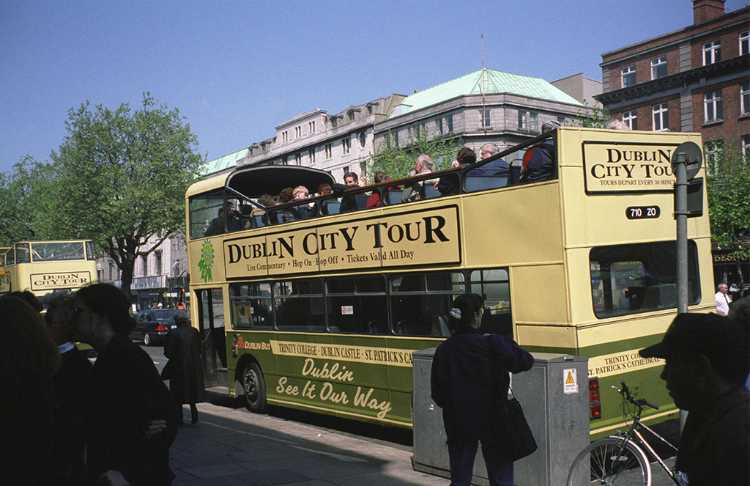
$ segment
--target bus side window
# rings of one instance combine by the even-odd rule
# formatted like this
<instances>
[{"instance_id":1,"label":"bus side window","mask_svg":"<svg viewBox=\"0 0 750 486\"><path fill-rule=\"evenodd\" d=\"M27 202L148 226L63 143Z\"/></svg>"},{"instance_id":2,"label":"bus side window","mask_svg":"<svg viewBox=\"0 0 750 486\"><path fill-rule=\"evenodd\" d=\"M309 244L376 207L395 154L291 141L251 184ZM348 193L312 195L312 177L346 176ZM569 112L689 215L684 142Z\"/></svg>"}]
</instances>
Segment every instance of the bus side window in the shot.
<instances>
[{"instance_id":1,"label":"bus side window","mask_svg":"<svg viewBox=\"0 0 750 486\"><path fill-rule=\"evenodd\" d=\"M382 276L371 276L361 278L345 277L328 279L327 284L328 295L327 299L329 331L334 332L374 334L386 334L388 327L385 288L385 281Z\"/></svg>"},{"instance_id":2,"label":"bus side window","mask_svg":"<svg viewBox=\"0 0 750 486\"><path fill-rule=\"evenodd\" d=\"M189 228L190 238L200 238L224 233L224 196L222 190L218 190L196 196L190 199L189 204Z\"/></svg>"},{"instance_id":3,"label":"bus side window","mask_svg":"<svg viewBox=\"0 0 750 486\"><path fill-rule=\"evenodd\" d=\"M230 285L230 304L233 327L237 329L272 329L274 325L274 319L273 306L271 292L271 287L269 283L236 283Z\"/></svg>"}]
</instances>

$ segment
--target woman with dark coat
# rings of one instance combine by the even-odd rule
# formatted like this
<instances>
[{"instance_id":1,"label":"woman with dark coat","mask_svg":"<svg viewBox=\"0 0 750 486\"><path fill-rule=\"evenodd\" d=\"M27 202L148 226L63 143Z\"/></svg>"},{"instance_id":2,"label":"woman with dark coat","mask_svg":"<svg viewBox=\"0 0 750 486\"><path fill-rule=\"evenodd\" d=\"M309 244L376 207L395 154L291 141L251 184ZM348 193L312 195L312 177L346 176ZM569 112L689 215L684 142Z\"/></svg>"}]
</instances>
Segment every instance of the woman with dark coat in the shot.
<instances>
[{"instance_id":1,"label":"woman with dark coat","mask_svg":"<svg viewBox=\"0 0 750 486\"><path fill-rule=\"evenodd\" d=\"M197 402L203 401L204 384L201 355L201 341L198 331L190 325L190 321L185 316L178 316L176 320L177 327L169 333L165 347L165 355L169 360L162 378L170 380L170 389L174 405L176 406L178 423L183 423L182 412L182 404L189 404L191 412L191 423L195 424L198 420Z\"/></svg>"},{"instance_id":2,"label":"woman with dark coat","mask_svg":"<svg viewBox=\"0 0 750 486\"><path fill-rule=\"evenodd\" d=\"M152 360L146 352L131 341L128 335L135 323L129 314L129 299L116 287L105 284L95 284L83 288L76 293L73 312L75 322L81 340L94 346L98 355L93 371L89 422L87 427L89 476L92 484L118 484L164 486L170 485L174 477L169 465L169 449L176 435L176 419L169 392L161 380Z\"/></svg>"},{"instance_id":3,"label":"woman with dark coat","mask_svg":"<svg viewBox=\"0 0 750 486\"><path fill-rule=\"evenodd\" d=\"M484 335L479 329L484 309L481 297L475 294L457 296L448 315L455 333L438 347L433 360L431 380L433 401L443 409L443 416L448 442L451 473L451 486L470 486L474 460L479 441L481 443L491 486L513 486L513 461L504 447L504 436L505 424L499 423L498 403L506 399L509 386L508 372L516 373L530 369L534 361L532 356L510 339L499 335Z\"/></svg>"}]
</instances>

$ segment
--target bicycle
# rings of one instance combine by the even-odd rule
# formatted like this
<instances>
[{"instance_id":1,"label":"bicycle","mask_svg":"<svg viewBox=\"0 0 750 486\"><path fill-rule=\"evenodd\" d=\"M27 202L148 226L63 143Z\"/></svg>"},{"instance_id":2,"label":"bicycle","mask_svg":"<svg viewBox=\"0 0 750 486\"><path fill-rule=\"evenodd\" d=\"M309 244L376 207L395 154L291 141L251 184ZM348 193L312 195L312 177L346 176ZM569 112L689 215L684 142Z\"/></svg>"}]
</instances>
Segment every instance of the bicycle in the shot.
<instances>
[{"instance_id":1,"label":"bicycle","mask_svg":"<svg viewBox=\"0 0 750 486\"><path fill-rule=\"evenodd\" d=\"M650 486L652 477L649 453L677 486L685 486L687 482L681 473L672 470L652 447L641 432L645 430L668 446L676 453L679 449L640 421L644 407L659 409L644 399L635 399L625 383L621 382L620 388L612 386L626 401L636 407L631 426L625 431L593 442L577 455L571 467L567 482L567 486L579 486L583 484L612 486L625 483ZM584 483L587 476L590 478L588 483Z\"/></svg>"}]
</instances>

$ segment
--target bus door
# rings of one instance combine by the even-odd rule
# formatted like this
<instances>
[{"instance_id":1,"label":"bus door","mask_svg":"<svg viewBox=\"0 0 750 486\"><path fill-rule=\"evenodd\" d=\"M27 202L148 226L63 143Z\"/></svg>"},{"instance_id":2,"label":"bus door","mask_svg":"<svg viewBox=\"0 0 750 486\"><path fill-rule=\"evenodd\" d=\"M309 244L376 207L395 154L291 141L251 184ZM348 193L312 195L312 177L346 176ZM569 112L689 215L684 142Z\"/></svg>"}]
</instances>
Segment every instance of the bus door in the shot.
<instances>
[{"instance_id":1,"label":"bus door","mask_svg":"<svg viewBox=\"0 0 750 486\"><path fill-rule=\"evenodd\" d=\"M222 289L216 289L202 289L196 291L196 301L198 306L199 324L199 330L201 334L205 387L227 386L227 370L224 321L224 310Z\"/></svg>"}]
</instances>

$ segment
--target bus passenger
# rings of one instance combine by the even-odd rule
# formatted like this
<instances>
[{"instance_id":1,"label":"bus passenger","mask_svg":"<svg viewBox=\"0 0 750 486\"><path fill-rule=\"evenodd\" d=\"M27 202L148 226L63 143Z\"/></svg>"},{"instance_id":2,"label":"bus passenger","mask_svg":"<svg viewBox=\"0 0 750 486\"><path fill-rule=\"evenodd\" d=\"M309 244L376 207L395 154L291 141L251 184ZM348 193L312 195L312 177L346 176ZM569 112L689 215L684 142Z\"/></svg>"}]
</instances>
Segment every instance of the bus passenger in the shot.
<instances>
[{"instance_id":1,"label":"bus passenger","mask_svg":"<svg viewBox=\"0 0 750 486\"><path fill-rule=\"evenodd\" d=\"M422 153L418 156L415 162L414 168L409 173L409 177L425 174L428 174L434 172L434 163L431 157L427 154ZM423 187L424 184L434 184L436 180L416 181L410 186L405 189L402 195L402 201L406 202L418 200L422 197Z\"/></svg>"},{"instance_id":2,"label":"bus passenger","mask_svg":"<svg viewBox=\"0 0 750 486\"><path fill-rule=\"evenodd\" d=\"M546 121L542 126L542 133L549 133L550 136L537 145L533 146L527 150L523 158L523 165L521 177L521 182L535 182L554 179L557 174L556 147L552 132L561 126L556 120Z\"/></svg>"},{"instance_id":3,"label":"bus passenger","mask_svg":"<svg viewBox=\"0 0 750 486\"><path fill-rule=\"evenodd\" d=\"M358 209L355 196L354 194L344 194L342 198L340 210L342 212L353 211ZM360 187L359 182L359 178L357 174L353 172L349 172L344 175L344 181L346 190L352 190Z\"/></svg>"},{"instance_id":4,"label":"bus passenger","mask_svg":"<svg viewBox=\"0 0 750 486\"><path fill-rule=\"evenodd\" d=\"M294 208L296 214L299 219L305 219L309 218L313 216L314 209L312 205L308 204L302 204ZM301 185L294 188L293 193L293 201L299 201L309 199L310 196L307 187Z\"/></svg>"},{"instance_id":5,"label":"bus passenger","mask_svg":"<svg viewBox=\"0 0 750 486\"><path fill-rule=\"evenodd\" d=\"M478 167L468 170L465 175L472 177L510 177L510 165L502 159L496 159ZM483 160L490 158L499 152L499 148L494 143L486 143L480 149L480 159Z\"/></svg>"},{"instance_id":6,"label":"bus passenger","mask_svg":"<svg viewBox=\"0 0 750 486\"><path fill-rule=\"evenodd\" d=\"M510 339L499 335L485 335L479 329L484 311L482 297L475 294L467 294L456 297L448 314L455 334L438 346L432 363L431 386L432 399L443 409L444 424L447 436L451 475L451 486L470 486L475 455L480 441L488 472L490 484L494 486L513 486L513 459L504 446L503 439L507 437L507 424L503 423L498 410L506 402L509 386L508 372L516 373L530 369L534 361L533 357Z\"/></svg>"},{"instance_id":7,"label":"bus passenger","mask_svg":"<svg viewBox=\"0 0 750 486\"><path fill-rule=\"evenodd\" d=\"M291 202L294 198L294 188L290 187L286 187L280 191L278 196L279 204L285 204Z\"/></svg>"},{"instance_id":8,"label":"bus passenger","mask_svg":"<svg viewBox=\"0 0 750 486\"><path fill-rule=\"evenodd\" d=\"M366 203L366 208L368 209L383 206L381 191L387 190L387 188L375 188L372 192L368 197ZM374 175L374 184L379 184L388 180L388 179L384 172L380 171L376 171Z\"/></svg>"},{"instance_id":9,"label":"bus passenger","mask_svg":"<svg viewBox=\"0 0 750 486\"><path fill-rule=\"evenodd\" d=\"M457 194L459 191L459 177L456 173L443 176L436 183L436 187L442 195L446 195ZM466 168L472 165L476 162L476 155L473 150L463 146L458 152L455 160L451 164L451 168Z\"/></svg>"},{"instance_id":10,"label":"bus passenger","mask_svg":"<svg viewBox=\"0 0 750 486\"><path fill-rule=\"evenodd\" d=\"M330 184L326 183L322 183L318 185L317 191L317 195L321 196L325 196L333 194L333 190Z\"/></svg>"}]
</instances>

